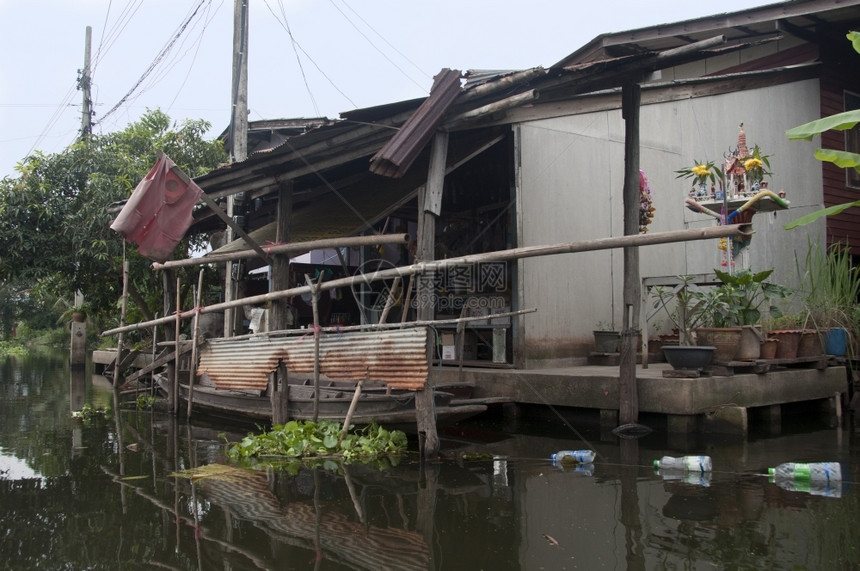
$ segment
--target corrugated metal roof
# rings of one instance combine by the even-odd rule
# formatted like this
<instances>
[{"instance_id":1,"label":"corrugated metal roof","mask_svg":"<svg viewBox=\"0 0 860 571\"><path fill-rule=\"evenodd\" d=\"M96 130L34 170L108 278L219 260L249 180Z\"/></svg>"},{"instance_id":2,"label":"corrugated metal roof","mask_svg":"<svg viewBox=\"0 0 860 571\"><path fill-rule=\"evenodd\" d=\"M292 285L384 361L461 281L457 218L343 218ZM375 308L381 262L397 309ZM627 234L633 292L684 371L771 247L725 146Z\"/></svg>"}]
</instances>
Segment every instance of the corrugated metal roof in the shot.
<instances>
[{"instance_id":1,"label":"corrugated metal roof","mask_svg":"<svg viewBox=\"0 0 860 571\"><path fill-rule=\"evenodd\" d=\"M346 332L338 334L322 334L320 341L320 373L333 380L352 380L367 379L383 381L395 388L418 390L425 386L428 376L428 332L426 328L405 329L364 332ZM211 339L201 351L197 374L206 373L218 389L266 390L269 373L277 368L279 361L284 361L289 374L313 375L315 348L313 333L300 336L260 336L237 338Z\"/></svg>"},{"instance_id":2,"label":"corrugated metal roof","mask_svg":"<svg viewBox=\"0 0 860 571\"><path fill-rule=\"evenodd\" d=\"M447 111L461 91L460 78L461 73L457 70L444 69L436 76L430 95L419 107L403 126L371 160L370 171L376 174L396 178L402 177L432 136Z\"/></svg>"},{"instance_id":3,"label":"corrugated metal roof","mask_svg":"<svg viewBox=\"0 0 860 571\"><path fill-rule=\"evenodd\" d=\"M600 35L553 66L553 68L566 68L572 65L611 59L641 53L662 51L687 45L720 34L725 36L727 43L748 42L761 36L781 32L802 36L806 35L807 40L817 37L816 30L824 25L858 19L858 7L860 0L794 0L678 22Z\"/></svg>"}]
</instances>

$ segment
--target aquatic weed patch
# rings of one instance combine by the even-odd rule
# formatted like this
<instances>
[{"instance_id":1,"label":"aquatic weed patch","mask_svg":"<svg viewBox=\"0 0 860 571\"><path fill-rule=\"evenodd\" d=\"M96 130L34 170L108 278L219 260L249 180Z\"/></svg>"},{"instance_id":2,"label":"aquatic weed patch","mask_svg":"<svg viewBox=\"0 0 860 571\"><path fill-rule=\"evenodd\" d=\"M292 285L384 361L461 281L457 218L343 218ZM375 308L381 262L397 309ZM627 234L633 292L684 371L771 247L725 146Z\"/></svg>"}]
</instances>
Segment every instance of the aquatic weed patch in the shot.
<instances>
[{"instance_id":1,"label":"aquatic weed patch","mask_svg":"<svg viewBox=\"0 0 860 571\"><path fill-rule=\"evenodd\" d=\"M232 460L246 460L273 457L312 459L326 459L337 458L347 462L369 462L401 453L406 449L408 442L406 435L402 431L386 429L374 423L359 429L352 430L344 434L341 425L335 421L290 421L282 425L276 425L269 431L264 430L259 434L249 434L239 442L231 444L227 452Z\"/></svg>"}]
</instances>

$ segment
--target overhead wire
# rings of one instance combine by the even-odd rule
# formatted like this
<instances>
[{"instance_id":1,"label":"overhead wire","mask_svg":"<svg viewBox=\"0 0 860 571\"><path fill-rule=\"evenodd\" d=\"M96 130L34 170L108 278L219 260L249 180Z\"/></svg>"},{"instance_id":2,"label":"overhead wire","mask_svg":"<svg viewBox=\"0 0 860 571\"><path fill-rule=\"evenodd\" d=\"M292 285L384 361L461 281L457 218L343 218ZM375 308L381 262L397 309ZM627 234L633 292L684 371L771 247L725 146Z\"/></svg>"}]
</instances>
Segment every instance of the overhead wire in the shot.
<instances>
[{"instance_id":1,"label":"overhead wire","mask_svg":"<svg viewBox=\"0 0 860 571\"><path fill-rule=\"evenodd\" d=\"M306 74L297 49L297 42L290 28L288 19L282 1L280 0L278 3L283 19L282 25L285 29L290 39L290 42L306 89L313 105L316 117L320 115L320 111L315 98L310 88ZM270 5L266 2L267 7L272 10Z\"/></svg>"},{"instance_id":2,"label":"overhead wire","mask_svg":"<svg viewBox=\"0 0 860 571\"><path fill-rule=\"evenodd\" d=\"M180 26L173 36L157 55L149 66L128 92L108 111L101 117L102 122L119 109L129 99L169 53L179 39L183 34L188 26L195 17L204 3L212 2L210 0L199 0L192 12Z\"/></svg>"},{"instance_id":3,"label":"overhead wire","mask_svg":"<svg viewBox=\"0 0 860 571\"><path fill-rule=\"evenodd\" d=\"M293 44L294 49L298 49L314 66L336 91L342 95L353 107L358 107L352 100L322 69L293 36L285 22L280 20L271 8L270 8L276 20L287 32ZM306 82L306 86L310 91L310 88ZM311 97L313 100L313 96L311 93Z\"/></svg>"},{"instance_id":4,"label":"overhead wire","mask_svg":"<svg viewBox=\"0 0 860 571\"><path fill-rule=\"evenodd\" d=\"M425 92L427 92L426 85L415 80L373 43L337 5L334 0L330 0L330 2L355 30L375 49L390 63L408 79ZM399 55L402 57L420 72L428 78L432 80L432 76L419 67L389 42L378 32L348 4L345 0L341 0L346 7L354 14L372 31Z\"/></svg>"}]
</instances>

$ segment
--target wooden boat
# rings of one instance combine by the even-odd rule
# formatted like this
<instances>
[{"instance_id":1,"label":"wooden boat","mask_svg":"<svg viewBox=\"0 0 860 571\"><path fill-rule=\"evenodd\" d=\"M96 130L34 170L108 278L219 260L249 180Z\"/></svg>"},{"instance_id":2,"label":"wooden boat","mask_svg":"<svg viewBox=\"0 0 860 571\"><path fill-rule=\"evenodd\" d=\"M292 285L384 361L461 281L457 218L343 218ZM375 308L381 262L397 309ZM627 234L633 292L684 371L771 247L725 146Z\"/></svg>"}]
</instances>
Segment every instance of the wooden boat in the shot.
<instances>
[{"instance_id":1,"label":"wooden boat","mask_svg":"<svg viewBox=\"0 0 860 571\"><path fill-rule=\"evenodd\" d=\"M228 420L234 422L256 424L272 422L272 408L271 397L264 392L250 390L218 389L205 379L195 385L192 392L192 410L210 416ZM393 390L381 383L371 381L363 386L350 421L356 425L366 425L374 422L388 428L395 428L415 433L416 417L414 392L405 390ZM353 399L356 383L323 380L319 390L318 419L343 422ZM477 415L487 410L486 404L462 398L454 399L454 394L443 391L435 391L434 399L437 425L451 424ZM288 385L287 417L293 420L312 420L314 416L315 394L312 380L290 377ZM187 384L179 383L179 399L183 406L187 406L189 388ZM167 383L163 376L157 374L159 384L166 393Z\"/></svg>"},{"instance_id":2,"label":"wooden boat","mask_svg":"<svg viewBox=\"0 0 860 571\"><path fill-rule=\"evenodd\" d=\"M317 406L317 419L344 421L353 402L358 380L362 378L362 386L350 420L352 424L363 425L373 422L414 432L416 425L415 391L435 389L429 382L428 344L434 337L424 328L382 330L339 332L314 338L313 333L292 330L223 339L209 339L202 348L195 370L193 389L180 381L178 397L186 406L190 394L192 410L240 422L271 423L273 419L273 400L286 401L286 419L312 420ZM478 403L446 391L435 390L434 411L437 424L449 424L479 414L487 409L486 403ZM278 384L286 386L287 394L284 400L272 386L276 377L282 379ZM320 376L317 392L312 379L315 368Z\"/></svg>"}]
</instances>

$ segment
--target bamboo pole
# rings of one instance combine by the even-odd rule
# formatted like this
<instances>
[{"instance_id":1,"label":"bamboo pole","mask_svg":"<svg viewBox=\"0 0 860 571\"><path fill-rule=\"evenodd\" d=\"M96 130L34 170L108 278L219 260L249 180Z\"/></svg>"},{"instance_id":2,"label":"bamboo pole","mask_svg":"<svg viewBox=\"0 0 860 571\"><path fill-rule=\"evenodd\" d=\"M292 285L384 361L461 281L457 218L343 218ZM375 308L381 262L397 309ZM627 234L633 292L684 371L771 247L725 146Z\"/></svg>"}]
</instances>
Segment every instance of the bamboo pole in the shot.
<instances>
[{"instance_id":1,"label":"bamboo pole","mask_svg":"<svg viewBox=\"0 0 860 571\"><path fill-rule=\"evenodd\" d=\"M179 382L180 372L179 361L181 314L180 308L181 300L181 279L177 277L176 282L176 310L174 318L175 322L174 343L174 348L176 357L174 370L175 369L174 381L172 389L174 401L173 404L173 414L178 415L179 399L178 400L179 391Z\"/></svg>"},{"instance_id":2,"label":"bamboo pole","mask_svg":"<svg viewBox=\"0 0 860 571\"><path fill-rule=\"evenodd\" d=\"M339 439L339 443L344 438L347 432L353 415L362 391L364 379L360 379L357 383L356 388L345 418L341 433Z\"/></svg>"},{"instance_id":3,"label":"bamboo pole","mask_svg":"<svg viewBox=\"0 0 860 571\"><path fill-rule=\"evenodd\" d=\"M391 308L395 303L400 287L402 281L400 277L396 277L393 282L389 290L389 294L379 320L379 323L385 323Z\"/></svg>"},{"instance_id":4,"label":"bamboo pole","mask_svg":"<svg viewBox=\"0 0 860 571\"><path fill-rule=\"evenodd\" d=\"M204 269L201 268L199 274L196 294L195 298L196 302L195 305L192 332L192 344L190 362L188 397L186 417L190 420L192 412L193 389L194 387L196 362L197 356L198 332L202 288L203 282Z\"/></svg>"},{"instance_id":5,"label":"bamboo pole","mask_svg":"<svg viewBox=\"0 0 860 571\"><path fill-rule=\"evenodd\" d=\"M127 309L129 266L126 257L126 252L125 241L123 241L123 259L122 266L123 288L121 303L120 326L125 325ZM116 358L114 364L113 384L115 388L119 383L119 377L121 372L119 368L122 361L122 355L124 342L123 335L120 334L117 341L117 347Z\"/></svg>"},{"instance_id":6,"label":"bamboo pole","mask_svg":"<svg viewBox=\"0 0 860 571\"><path fill-rule=\"evenodd\" d=\"M428 262L420 262L410 265L375 272L371 275L362 274L329 281L319 285L321 291L351 286L355 284L371 281L416 275L431 270L440 270L450 266L495 261L508 261L526 258L619 248L711 239L725 237L751 236L753 232L751 224L731 225L624 236L613 237L549 245L531 246L480 254L473 254ZM215 304L201 309L201 313L210 313L245 304L252 305L263 304L276 299L304 294L312 291L310 286L306 285L223 303ZM174 317L166 317L159 320L154 320L105 331L100 335L105 336L170 322Z\"/></svg>"},{"instance_id":7,"label":"bamboo pole","mask_svg":"<svg viewBox=\"0 0 860 571\"><path fill-rule=\"evenodd\" d=\"M297 255L312 250L390 244L407 244L411 237L407 234L383 234L385 235L361 236L323 239L301 242L271 245L265 249L268 254L280 254ZM234 252L208 255L202 257L168 261L161 263L153 262L151 266L156 270L224 262L229 261L257 257L258 253L251 249L244 249Z\"/></svg>"}]
</instances>

